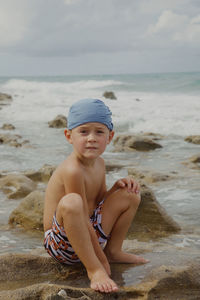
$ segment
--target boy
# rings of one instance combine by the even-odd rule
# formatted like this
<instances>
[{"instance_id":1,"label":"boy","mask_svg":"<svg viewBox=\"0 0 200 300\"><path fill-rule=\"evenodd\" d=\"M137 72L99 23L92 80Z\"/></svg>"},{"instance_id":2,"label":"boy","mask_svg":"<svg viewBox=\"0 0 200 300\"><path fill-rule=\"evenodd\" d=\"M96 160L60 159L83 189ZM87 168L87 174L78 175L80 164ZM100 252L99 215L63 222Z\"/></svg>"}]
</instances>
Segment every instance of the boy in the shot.
<instances>
[{"instance_id":1,"label":"boy","mask_svg":"<svg viewBox=\"0 0 200 300\"><path fill-rule=\"evenodd\" d=\"M61 163L51 177L46 190L44 214L45 248L51 256L61 263L70 264L76 263L81 261L85 267L89 278L91 282L90 287L94 290L107 293L117 291L118 288L116 284L110 277L110 267L109 262L132 263L144 263L148 262L144 258L131 254L122 251L122 244L130 225L139 205L140 201L139 185L129 177L118 180L111 189L107 191L105 179L105 168L104 161L100 156L104 151L114 135L110 109L101 100L95 99L84 99L73 104L69 111L68 120L68 129L65 130L65 136L68 142L73 145L73 151L62 164Z\"/></svg>"}]
</instances>

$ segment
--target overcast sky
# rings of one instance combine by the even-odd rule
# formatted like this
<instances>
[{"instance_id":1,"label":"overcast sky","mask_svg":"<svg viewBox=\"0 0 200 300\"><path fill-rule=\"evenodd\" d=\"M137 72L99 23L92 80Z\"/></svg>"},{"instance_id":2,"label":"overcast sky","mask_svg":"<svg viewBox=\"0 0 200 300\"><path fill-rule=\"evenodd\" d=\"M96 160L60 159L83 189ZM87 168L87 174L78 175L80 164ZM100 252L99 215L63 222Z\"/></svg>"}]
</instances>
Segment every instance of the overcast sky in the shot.
<instances>
[{"instance_id":1,"label":"overcast sky","mask_svg":"<svg viewBox=\"0 0 200 300\"><path fill-rule=\"evenodd\" d=\"M104 74L160 72L193 71L200 71L200 0L0 0L0 76L27 75L49 75Z\"/></svg>"}]
</instances>

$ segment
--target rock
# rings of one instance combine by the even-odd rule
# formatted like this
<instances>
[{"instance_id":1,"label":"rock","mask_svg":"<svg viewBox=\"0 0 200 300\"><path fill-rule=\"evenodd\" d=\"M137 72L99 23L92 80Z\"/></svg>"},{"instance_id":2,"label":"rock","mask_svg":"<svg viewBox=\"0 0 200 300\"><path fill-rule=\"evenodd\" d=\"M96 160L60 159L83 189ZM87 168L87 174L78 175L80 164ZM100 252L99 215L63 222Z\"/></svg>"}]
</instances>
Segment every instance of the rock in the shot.
<instances>
[{"instance_id":1,"label":"rock","mask_svg":"<svg viewBox=\"0 0 200 300\"><path fill-rule=\"evenodd\" d=\"M0 144L8 144L9 146L20 147L21 147L26 144L30 142L28 140L22 141L19 141L20 138L20 140L23 138L19 135L4 134L0 134Z\"/></svg>"},{"instance_id":2,"label":"rock","mask_svg":"<svg viewBox=\"0 0 200 300\"><path fill-rule=\"evenodd\" d=\"M9 282L17 281L25 279L28 280L32 279L37 279L39 276L44 277L48 277L48 273L50 274L52 273L56 275L60 273L67 276L70 271L65 267L53 260L50 256L46 257L28 254L6 254L0 256L0 263L1 267L0 278L0 282L11 281Z\"/></svg>"},{"instance_id":3,"label":"rock","mask_svg":"<svg viewBox=\"0 0 200 300\"><path fill-rule=\"evenodd\" d=\"M116 100L117 98L114 93L115 92L109 91L105 91L103 95L103 97L113 100Z\"/></svg>"},{"instance_id":4,"label":"rock","mask_svg":"<svg viewBox=\"0 0 200 300\"><path fill-rule=\"evenodd\" d=\"M200 163L200 154L198 154L193 156L190 158L190 161L193 163Z\"/></svg>"},{"instance_id":5,"label":"rock","mask_svg":"<svg viewBox=\"0 0 200 300\"><path fill-rule=\"evenodd\" d=\"M19 205L11 214L9 218L9 224L13 225L14 226L19 225L23 227L28 230L33 230L37 229L38 230L43 231L43 220L44 198L44 192L35 190L37 191L35 191L31 193L21 201Z\"/></svg>"},{"instance_id":6,"label":"rock","mask_svg":"<svg viewBox=\"0 0 200 300\"><path fill-rule=\"evenodd\" d=\"M169 234L176 233L180 231L180 227L166 212L164 208L160 205L155 196L152 190L143 184L141 187L141 202L135 217L129 230L127 237L129 239L148 240L169 235Z\"/></svg>"},{"instance_id":7,"label":"rock","mask_svg":"<svg viewBox=\"0 0 200 300\"><path fill-rule=\"evenodd\" d=\"M54 128L66 128L67 126L67 118L63 115L58 115L55 119L49 122L48 121L49 127Z\"/></svg>"},{"instance_id":8,"label":"rock","mask_svg":"<svg viewBox=\"0 0 200 300\"><path fill-rule=\"evenodd\" d=\"M125 300L130 299L145 300L143 299L153 300L157 299L164 300L195 300L199 300L200 290L200 266L199 262L190 263L186 265L176 266L166 266L162 265L149 272L147 267L146 271L147 274L144 279L137 284L130 286L120 287L119 292L107 294L98 293L88 288L73 287L68 284L71 282L80 282L81 287L83 278L87 277L86 272L81 265L77 266L64 266L56 262L49 257L43 257L27 254L8 254L0 256L1 273L0 274L0 300L47 300L82 299L109 300L120 299ZM89 282L87 279L87 286L89 286ZM144 266L139 267L144 269Z\"/></svg>"},{"instance_id":9,"label":"rock","mask_svg":"<svg viewBox=\"0 0 200 300\"><path fill-rule=\"evenodd\" d=\"M34 181L47 183L52 175L56 168L56 166L53 166L46 164L44 166L37 171L31 170L26 171L24 174L24 175L28 177Z\"/></svg>"},{"instance_id":10,"label":"rock","mask_svg":"<svg viewBox=\"0 0 200 300\"><path fill-rule=\"evenodd\" d=\"M11 124L3 124L3 127L2 125L1 129L6 130L14 130L15 128L16 127Z\"/></svg>"},{"instance_id":11,"label":"rock","mask_svg":"<svg viewBox=\"0 0 200 300\"><path fill-rule=\"evenodd\" d=\"M0 108L1 110L3 106L8 105L10 104L12 100L12 96L4 93L0 93Z\"/></svg>"},{"instance_id":12,"label":"rock","mask_svg":"<svg viewBox=\"0 0 200 300\"><path fill-rule=\"evenodd\" d=\"M184 139L184 140L190 143L196 144L200 144L200 135L192 135L187 137Z\"/></svg>"},{"instance_id":13,"label":"rock","mask_svg":"<svg viewBox=\"0 0 200 300\"><path fill-rule=\"evenodd\" d=\"M148 151L153 150L158 148L162 148L162 146L151 139L147 137L138 136L134 135L121 135L115 138L113 143L115 148L115 151L119 151L119 152L123 151L127 151L128 152L137 150L138 151Z\"/></svg>"},{"instance_id":14,"label":"rock","mask_svg":"<svg viewBox=\"0 0 200 300\"><path fill-rule=\"evenodd\" d=\"M0 93L0 101L8 100L12 100L12 96L8 94L4 93Z\"/></svg>"},{"instance_id":15,"label":"rock","mask_svg":"<svg viewBox=\"0 0 200 300\"><path fill-rule=\"evenodd\" d=\"M141 187L142 189L141 196L142 200L139 208L135 218L131 227L129 231L128 238L136 238L139 240L148 240L154 238L166 236L172 233L178 232L180 229L179 225L168 216L165 211L158 202L155 197L152 191L146 186L143 183ZM12 224L14 226L19 225L29 230L43 230L43 216L44 196L44 192L36 190L32 192L20 202L19 206L11 213L9 220L9 224Z\"/></svg>"},{"instance_id":16,"label":"rock","mask_svg":"<svg viewBox=\"0 0 200 300\"><path fill-rule=\"evenodd\" d=\"M139 180L141 180L146 183L154 183L158 182L171 180L175 178L175 176L173 175L163 174L158 172L154 172L154 173L148 170L146 170L140 171L134 168L128 168L128 175L130 175Z\"/></svg>"},{"instance_id":17,"label":"rock","mask_svg":"<svg viewBox=\"0 0 200 300\"><path fill-rule=\"evenodd\" d=\"M119 163L115 163L106 161L108 162L105 163L106 167L106 172L110 172L121 169L125 166Z\"/></svg>"},{"instance_id":18,"label":"rock","mask_svg":"<svg viewBox=\"0 0 200 300\"><path fill-rule=\"evenodd\" d=\"M9 174L1 178L0 179L0 189L6 194L8 198L17 199L25 197L27 195L33 191L36 187L36 185L32 180L25 176L20 174Z\"/></svg>"},{"instance_id":19,"label":"rock","mask_svg":"<svg viewBox=\"0 0 200 300\"><path fill-rule=\"evenodd\" d=\"M187 161L186 161L182 163L192 169L195 169L200 170L200 154L197 154L193 156Z\"/></svg>"},{"instance_id":20,"label":"rock","mask_svg":"<svg viewBox=\"0 0 200 300\"><path fill-rule=\"evenodd\" d=\"M161 140L165 137L164 136L158 133L148 132L143 132L139 135L145 137L148 137L154 140L154 141L157 140Z\"/></svg>"},{"instance_id":21,"label":"rock","mask_svg":"<svg viewBox=\"0 0 200 300\"><path fill-rule=\"evenodd\" d=\"M148 300L158 299L162 300L166 299L175 300L179 299L196 300L200 299L200 264L198 263L190 266L170 267L162 266L154 271L154 276L157 281L154 287L149 290L148 295Z\"/></svg>"}]
</instances>

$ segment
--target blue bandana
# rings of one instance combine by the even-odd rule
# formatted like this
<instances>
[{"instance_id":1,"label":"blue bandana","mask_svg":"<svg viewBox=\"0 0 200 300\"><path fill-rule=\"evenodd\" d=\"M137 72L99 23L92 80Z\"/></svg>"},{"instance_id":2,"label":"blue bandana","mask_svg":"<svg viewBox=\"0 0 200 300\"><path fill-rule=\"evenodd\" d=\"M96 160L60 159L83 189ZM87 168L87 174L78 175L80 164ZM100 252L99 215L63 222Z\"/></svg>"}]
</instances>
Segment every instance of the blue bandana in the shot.
<instances>
[{"instance_id":1,"label":"blue bandana","mask_svg":"<svg viewBox=\"0 0 200 300\"><path fill-rule=\"evenodd\" d=\"M107 126L109 130L113 130L113 125L111 117L112 114L108 106L106 106L104 102L98 99L83 99L74 103L70 108L67 121L68 121L68 129L72 129L80 125L90 122L96 122L101 123Z\"/></svg>"}]
</instances>

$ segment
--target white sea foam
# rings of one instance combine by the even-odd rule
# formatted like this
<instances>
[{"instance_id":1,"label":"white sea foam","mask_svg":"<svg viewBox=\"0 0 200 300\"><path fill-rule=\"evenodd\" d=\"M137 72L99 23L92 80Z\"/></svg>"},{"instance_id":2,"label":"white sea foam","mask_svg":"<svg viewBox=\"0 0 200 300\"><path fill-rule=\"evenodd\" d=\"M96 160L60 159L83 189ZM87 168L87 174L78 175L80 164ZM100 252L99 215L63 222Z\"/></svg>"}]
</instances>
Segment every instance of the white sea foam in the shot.
<instances>
[{"instance_id":1,"label":"white sea foam","mask_svg":"<svg viewBox=\"0 0 200 300\"><path fill-rule=\"evenodd\" d=\"M180 135L199 134L200 122L199 114L200 108L200 104L199 97L195 95L151 92L137 91L128 91L119 87L124 83L119 81L111 80L82 80L66 82L50 81L34 81L19 79L12 79L1 85L1 90L14 95L14 99L13 104L5 109L6 117L16 121L47 122L58 114L67 114L70 105L75 101L82 98L93 97L99 98L105 101L110 107L113 113L113 120L117 129L133 132L147 131L158 132L164 134L175 134ZM103 92L108 88L112 86L114 90L117 86L117 101L102 98ZM5 119L1 115L1 120Z\"/></svg>"}]
</instances>

